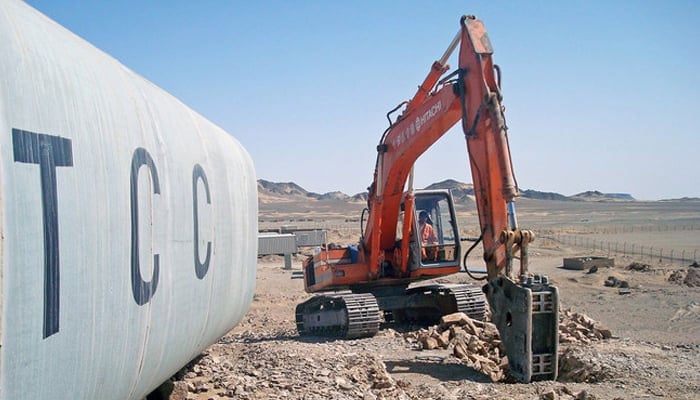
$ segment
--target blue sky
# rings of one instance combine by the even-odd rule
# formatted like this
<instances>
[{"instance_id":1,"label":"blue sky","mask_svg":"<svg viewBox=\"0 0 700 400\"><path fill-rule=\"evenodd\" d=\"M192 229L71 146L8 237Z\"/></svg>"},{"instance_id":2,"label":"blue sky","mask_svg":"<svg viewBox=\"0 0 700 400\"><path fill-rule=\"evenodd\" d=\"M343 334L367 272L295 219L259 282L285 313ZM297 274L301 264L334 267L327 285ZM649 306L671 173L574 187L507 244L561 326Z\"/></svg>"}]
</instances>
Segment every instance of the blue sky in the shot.
<instances>
[{"instance_id":1,"label":"blue sky","mask_svg":"<svg viewBox=\"0 0 700 400\"><path fill-rule=\"evenodd\" d=\"M31 5L167 91L236 137L251 154L259 178L281 182L294 181L309 191L324 192L339 190L351 195L363 191L371 182L378 140L387 126L385 113L410 96L459 29L459 16L473 13L484 21L494 48L494 59L503 71L503 93L515 172L520 188L572 194L588 190L629 193L639 199L651 200L700 195L700 1L401 1L90 1L28 0ZM471 183L463 134L455 127L416 164L416 188L449 178Z\"/></svg>"}]
</instances>

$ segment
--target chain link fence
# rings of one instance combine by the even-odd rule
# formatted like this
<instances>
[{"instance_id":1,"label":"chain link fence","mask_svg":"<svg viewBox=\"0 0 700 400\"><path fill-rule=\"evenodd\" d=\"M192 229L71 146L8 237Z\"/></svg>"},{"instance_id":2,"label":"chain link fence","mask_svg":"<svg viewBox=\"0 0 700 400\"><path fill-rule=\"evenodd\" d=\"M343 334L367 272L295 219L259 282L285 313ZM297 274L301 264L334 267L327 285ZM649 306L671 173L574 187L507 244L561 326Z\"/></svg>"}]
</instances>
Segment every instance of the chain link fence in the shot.
<instances>
[{"instance_id":1,"label":"chain link fence","mask_svg":"<svg viewBox=\"0 0 700 400\"><path fill-rule=\"evenodd\" d=\"M577 225L557 227L556 230L564 232L583 234L589 233L600 234L628 234L642 233L665 232L694 231L700 231L700 225L696 224L641 224L639 225L606 225L602 226L598 225L585 226Z\"/></svg>"},{"instance_id":2,"label":"chain link fence","mask_svg":"<svg viewBox=\"0 0 700 400\"><path fill-rule=\"evenodd\" d=\"M578 247L594 251L607 252L608 256L615 254L635 257L641 261L648 260L651 262L666 262L686 266L697 261L700 252L697 248L688 250L684 249L666 249L658 247L629 242L619 242L600 240L594 238L572 234L556 233L541 235L544 240L549 240L574 247Z\"/></svg>"}]
</instances>

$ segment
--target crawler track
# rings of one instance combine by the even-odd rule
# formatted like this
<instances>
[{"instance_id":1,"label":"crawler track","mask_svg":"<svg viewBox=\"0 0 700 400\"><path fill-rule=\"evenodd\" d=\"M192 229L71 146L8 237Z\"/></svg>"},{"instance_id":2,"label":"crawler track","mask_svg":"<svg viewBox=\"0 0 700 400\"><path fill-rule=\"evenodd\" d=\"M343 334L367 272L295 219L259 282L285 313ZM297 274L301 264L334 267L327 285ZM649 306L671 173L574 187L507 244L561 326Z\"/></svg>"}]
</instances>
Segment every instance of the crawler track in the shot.
<instances>
[{"instance_id":1,"label":"crawler track","mask_svg":"<svg viewBox=\"0 0 700 400\"><path fill-rule=\"evenodd\" d=\"M407 295L416 299L409 304L421 304L416 307L408 307L403 310L403 314L407 316L410 321L427 324L438 322L442 316L457 312L463 312L472 319L483 320L486 314L487 304L485 295L480 286L467 284L438 284L410 288L406 291Z\"/></svg>"},{"instance_id":2,"label":"crawler track","mask_svg":"<svg viewBox=\"0 0 700 400\"><path fill-rule=\"evenodd\" d=\"M344 338L355 338L372 336L378 332L380 321L380 311L376 300L372 294L335 294L331 295L319 295L296 306L296 319L297 329L300 335L311 335Z\"/></svg>"},{"instance_id":3,"label":"crawler track","mask_svg":"<svg viewBox=\"0 0 700 400\"><path fill-rule=\"evenodd\" d=\"M485 296L478 285L456 284L438 285L440 284L410 288L401 296L393 296L392 307L387 304L385 296L378 299L372 293L352 294L354 293L318 295L296 306L296 322L298 334L342 338L356 338L372 336L378 332L385 308L393 311L398 321L411 321L423 324L435 323L444 315L456 312L463 312L473 319L484 320L487 305Z\"/></svg>"},{"instance_id":4,"label":"crawler track","mask_svg":"<svg viewBox=\"0 0 700 400\"><path fill-rule=\"evenodd\" d=\"M454 296L457 306L457 312L463 312L473 319L482 320L484 319L486 315L487 305L486 298L480 286L474 285L455 285L451 287L450 285L439 285L444 287Z\"/></svg>"}]
</instances>

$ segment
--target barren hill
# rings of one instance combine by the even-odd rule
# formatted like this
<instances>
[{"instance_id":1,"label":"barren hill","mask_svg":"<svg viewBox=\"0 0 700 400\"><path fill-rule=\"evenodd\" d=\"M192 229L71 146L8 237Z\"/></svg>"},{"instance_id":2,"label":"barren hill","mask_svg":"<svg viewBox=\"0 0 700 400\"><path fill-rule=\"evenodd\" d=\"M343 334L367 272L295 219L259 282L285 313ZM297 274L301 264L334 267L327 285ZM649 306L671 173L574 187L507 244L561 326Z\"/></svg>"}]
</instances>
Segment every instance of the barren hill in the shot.
<instances>
[{"instance_id":1,"label":"barren hill","mask_svg":"<svg viewBox=\"0 0 700 400\"><path fill-rule=\"evenodd\" d=\"M363 202L367 200L367 192L359 193L351 197L346 194L339 191L328 192L323 194L319 194L314 192L310 192L293 182L272 182L259 178L257 187L260 200L264 202L287 202L297 200L307 200L311 199L315 200L326 201L330 200L335 201L348 201L352 202L361 201Z\"/></svg>"},{"instance_id":2,"label":"barren hill","mask_svg":"<svg viewBox=\"0 0 700 400\"><path fill-rule=\"evenodd\" d=\"M261 194L283 196L306 196L310 193L295 183L291 182L286 182L280 183L276 182L272 182L261 179L258 180L258 193Z\"/></svg>"},{"instance_id":3,"label":"barren hill","mask_svg":"<svg viewBox=\"0 0 700 400\"><path fill-rule=\"evenodd\" d=\"M285 202L303 199L312 199L322 201L328 200L354 202L365 202L368 195L366 191L350 196L339 191L330 192L322 194L310 192L293 182L278 183L260 179L258 183L258 193L262 202ZM542 200L575 201L635 201L634 197L625 193L603 193L599 191L587 191L571 196L567 196L553 192L544 192L528 189L520 192L522 198ZM473 185L457 181L453 179L449 179L428 185L425 189L450 189L456 202L464 204L474 204L474 190Z\"/></svg>"},{"instance_id":4,"label":"barren hill","mask_svg":"<svg viewBox=\"0 0 700 400\"><path fill-rule=\"evenodd\" d=\"M636 201L630 194L622 193L604 193L597 191L587 191L569 197L574 200L587 201Z\"/></svg>"},{"instance_id":5,"label":"barren hill","mask_svg":"<svg viewBox=\"0 0 700 400\"><path fill-rule=\"evenodd\" d=\"M448 189L452 191L453 198L458 202L470 203L474 203L474 189L472 184L468 184L457 181L452 179L447 180L431 184L425 188L429 190L442 189Z\"/></svg>"}]
</instances>

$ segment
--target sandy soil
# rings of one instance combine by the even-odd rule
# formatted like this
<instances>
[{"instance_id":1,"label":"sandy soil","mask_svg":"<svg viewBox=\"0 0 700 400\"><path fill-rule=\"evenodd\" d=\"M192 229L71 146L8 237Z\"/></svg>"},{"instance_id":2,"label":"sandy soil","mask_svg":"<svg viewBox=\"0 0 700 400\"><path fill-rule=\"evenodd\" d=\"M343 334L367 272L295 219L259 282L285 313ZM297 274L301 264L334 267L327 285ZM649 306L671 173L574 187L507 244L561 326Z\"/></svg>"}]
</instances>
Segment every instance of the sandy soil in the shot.
<instances>
[{"instance_id":1,"label":"sandy soil","mask_svg":"<svg viewBox=\"0 0 700 400\"><path fill-rule=\"evenodd\" d=\"M248 314L239 325L174 378L175 386L171 399L216 399L229 398L252 399L282 398L287 399L483 399L491 398L514 399L626 399L647 398L696 399L700 389L700 288L669 280L676 270L685 275L688 266L643 260L630 256L615 255L615 268L600 268L596 273L562 269L563 257L605 254L546 240L534 243L531 252L531 269L549 276L560 291L561 307L583 313L607 326L613 332L613 339L562 345L559 353L590 371L586 382L573 382L563 374L559 381L524 384L491 382L489 378L465 365L447 350L422 350L407 338L414 327L384 327L376 337L356 340L329 340L299 337L295 331L294 306L310 296L303 291L303 281L299 279L300 257L296 258L292 270L284 270L282 257L265 257L259 261L256 295ZM633 220L625 221L621 204L595 205L596 210L580 211L585 219L562 212L559 224L552 224L551 215L558 213L537 203L523 219L536 222L548 221L547 230L570 230L575 223L584 224L590 232L605 232L605 227L648 224L654 216L651 211L630 213ZM685 223L698 225L698 206L696 202L694 208L679 208L676 214L662 214L661 224ZM342 243L356 238L354 228L331 230L332 240ZM639 232L633 239L651 246L664 232L650 232L647 238ZM606 287L603 282L611 276L627 281L630 289ZM608 212L617 215L615 222L593 225L589 221ZM627 270L627 266L636 261L650 265L645 271ZM454 282L470 282L465 273L447 278ZM479 267L479 259L470 257L470 263ZM344 220L339 216L334 222L340 225ZM699 235L692 228L687 235Z\"/></svg>"}]
</instances>

